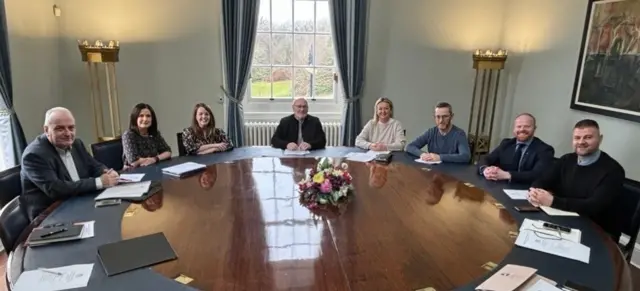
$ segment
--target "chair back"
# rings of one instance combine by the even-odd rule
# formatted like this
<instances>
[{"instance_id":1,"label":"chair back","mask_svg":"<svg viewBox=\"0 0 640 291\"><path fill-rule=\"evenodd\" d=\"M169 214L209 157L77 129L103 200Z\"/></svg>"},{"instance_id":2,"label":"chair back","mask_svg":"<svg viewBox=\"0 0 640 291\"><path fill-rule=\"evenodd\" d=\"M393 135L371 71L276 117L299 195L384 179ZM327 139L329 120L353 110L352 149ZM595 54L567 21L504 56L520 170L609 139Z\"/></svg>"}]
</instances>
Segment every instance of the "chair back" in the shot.
<instances>
[{"instance_id":1,"label":"chair back","mask_svg":"<svg viewBox=\"0 0 640 291\"><path fill-rule=\"evenodd\" d=\"M95 159L103 164L109 168L113 169L117 171L122 170L124 165L123 156L123 149L122 142L120 138L116 138L116 139L95 143L91 145L92 154Z\"/></svg>"},{"instance_id":2,"label":"chair back","mask_svg":"<svg viewBox=\"0 0 640 291\"><path fill-rule=\"evenodd\" d=\"M630 262L633 252L640 227L640 183L632 180L626 180L623 186L623 192L618 203L618 212L620 216L621 232L629 237L629 241L623 245L621 243L621 249L627 260L627 262Z\"/></svg>"},{"instance_id":3,"label":"chair back","mask_svg":"<svg viewBox=\"0 0 640 291\"><path fill-rule=\"evenodd\" d=\"M177 139L177 144L178 148L179 156L186 156L187 154L186 150L184 146L183 139L183 134L182 132L178 132L176 135Z\"/></svg>"},{"instance_id":4,"label":"chair back","mask_svg":"<svg viewBox=\"0 0 640 291\"><path fill-rule=\"evenodd\" d=\"M0 172L0 208L9 203L13 199L18 196L22 193L22 187L20 174L21 166L17 165Z\"/></svg>"},{"instance_id":5,"label":"chair back","mask_svg":"<svg viewBox=\"0 0 640 291\"><path fill-rule=\"evenodd\" d=\"M13 251L19 238L22 233L29 225L29 221L20 205L19 197L15 197L0 210L0 240L7 253Z\"/></svg>"}]
</instances>

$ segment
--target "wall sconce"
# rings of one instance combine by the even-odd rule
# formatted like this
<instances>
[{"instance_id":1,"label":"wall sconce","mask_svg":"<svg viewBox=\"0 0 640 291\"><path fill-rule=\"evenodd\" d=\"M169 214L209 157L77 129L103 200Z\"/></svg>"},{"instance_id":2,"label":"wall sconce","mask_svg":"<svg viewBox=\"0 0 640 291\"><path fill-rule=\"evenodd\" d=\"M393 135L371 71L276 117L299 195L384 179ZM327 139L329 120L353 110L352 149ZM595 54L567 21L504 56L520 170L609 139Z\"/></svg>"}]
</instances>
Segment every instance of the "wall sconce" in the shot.
<instances>
[{"instance_id":1,"label":"wall sconce","mask_svg":"<svg viewBox=\"0 0 640 291\"><path fill-rule=\"evenodd\" d=\"M490 151L495 115L500 78L500 74L504 67L508 54L506 50L500 49L496 51L479 49L472 54L473 68L476 72L474 80L468 130L469 140L472 156L471 162L475 163L481 155L486 154Z\"/></svg>"},{"instance_id":2,"label":"wall sconce","mask_svg":"<svg viewBox=\"0 0 640 291\"><path fill-rule=\"evenodd\" d=\"M83 62L86 62L89 73L91 90L91 100L94 119L95 133L98 141L103 141L113 139L119 137L122 133L120 120L119 103L116 80L115 65L119 60L119 53L120 47L118 41L110 40L106 44L102 41L98 40L92 43L86 40L78 41L78 45ZM104 103L108 104L109 112L109 124L111 128L111 135L105 136L103 109ZM106 101L103 97L103 86L101 80L101 76L105 76Z\"/></svg>"},{"instance_id":3,"label":"wall sconce","mask_svg":"<svg viewBox=\"0 0 640 291\"><path fill-rule=\"evenodd\" d=\"M61 16L61 10L58 6L54 4L53 7L53 12L54 16L59 17Z\"/></svg>"}]
</instances>

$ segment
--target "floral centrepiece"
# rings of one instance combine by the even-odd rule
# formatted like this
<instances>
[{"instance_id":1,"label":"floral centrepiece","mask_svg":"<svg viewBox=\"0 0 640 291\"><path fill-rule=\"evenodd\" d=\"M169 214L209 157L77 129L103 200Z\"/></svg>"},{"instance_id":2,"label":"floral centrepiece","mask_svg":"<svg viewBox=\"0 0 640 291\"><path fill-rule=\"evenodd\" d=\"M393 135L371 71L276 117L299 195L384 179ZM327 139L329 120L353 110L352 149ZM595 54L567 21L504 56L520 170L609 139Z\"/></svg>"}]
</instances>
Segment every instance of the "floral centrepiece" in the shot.
<instances>
[{"instance_id":1,"label":"floral centrepiece","mask_svg":"<svg viewBox=\"0 0 640 291\"><path fill-rule=\"evenodd\" d=\"M353 193L352 177L348 170L348 165L345 163L336 163L332 158L321 158L315 168L306 169L305 178L298 183L298 190L300 194L300 202L305 206L312 209L319 208L325 206L337 206L341 203L345 202Z\"/></svg>"}]
</instances>

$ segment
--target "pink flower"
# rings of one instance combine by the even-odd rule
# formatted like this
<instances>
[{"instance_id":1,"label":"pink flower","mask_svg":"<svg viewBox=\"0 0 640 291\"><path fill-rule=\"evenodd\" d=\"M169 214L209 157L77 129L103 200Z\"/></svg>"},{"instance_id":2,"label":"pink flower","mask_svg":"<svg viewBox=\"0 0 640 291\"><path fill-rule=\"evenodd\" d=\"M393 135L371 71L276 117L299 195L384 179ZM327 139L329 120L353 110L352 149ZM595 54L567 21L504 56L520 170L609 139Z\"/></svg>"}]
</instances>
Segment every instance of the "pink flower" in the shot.
<instances>
[{"instance_id":1,"label":"pink flower","mask_svg":"<svg viewBox=\"0 0 640 291\"><path fill-rule=\"evenodd\" d=\"M327 178L320 186L320 191L323 193L330 193L332 189L332 185L330 181Z\"/></svg>"}]
</instances>

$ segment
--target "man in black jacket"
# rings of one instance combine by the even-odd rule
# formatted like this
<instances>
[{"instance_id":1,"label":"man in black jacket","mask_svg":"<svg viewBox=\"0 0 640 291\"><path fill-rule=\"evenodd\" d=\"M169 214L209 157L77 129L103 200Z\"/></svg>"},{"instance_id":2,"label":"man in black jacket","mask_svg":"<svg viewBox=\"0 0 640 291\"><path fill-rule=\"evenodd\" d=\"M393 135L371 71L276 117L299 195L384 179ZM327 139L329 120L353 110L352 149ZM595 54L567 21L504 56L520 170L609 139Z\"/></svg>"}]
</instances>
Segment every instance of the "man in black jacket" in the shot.
<instances>
[{"instance_id":1,"label":"man in black jacket","mask_svg":"<svg viewBox=\"0 0 640 291\"><path fill-rule=\"evenodd\" d=\"M519 183L529 185L535 180L539 178L546 169L553 164L554 155L554 151L553 147L534 136L536 125L535 117L528 113L522 113L515 118L513 132L515 138L505 139L488 155L478 164L479 169L479 173L489 180L507 180L514 183Z\"/></svg>"},{"instance_id":2,"label":"man in black jacket","mask_svg":"<svg viewBox=\"0 0 640 291\"><path fill-rule=\"evenodd\" d=\"M534 205L551 207L562 210L574 212L589 218L600 226L611 235L613 239L617 242L621 234L620 226L621 224L617 209L618 198L623 189L625 174L623 167L614 159L599 148L602 139L597 121L586 119L576 123L573 133L573 146L576 152L563 155L542 177L534 182L529 192L529 202Z\"/></svg>"},{"instance_id":3,"label":"man in black jacket","mask_svg":"<svg viewBox=\"0 0 640 291\"><path fill-rule=\"evenodd\" d=\"M308 114L308 102L303 98L298 98L294 100L292 107L294 114L281 119L271 140L272 146L280 149L297 150L305 151L325 148L326 144L326 136L321 123L318 118Z\"/></svg>"},{"instance_id":4,"label":"man in black jacket","mask_svg":"<svg viewBox=\"0 0 640 291\"><path fill-rule=\"evenodd\" d=\"M75 121L70 111L66 108L58 107L47 111L45 116L44 133L38 137L27 146L22 156L21 176L23 193L20 197L20 201L31 221L50 205L57 201L92 192L116 185L118 181L118 174L113 169L108 169L89 155L82 141L75 138Z\"/></svg>"}]
</instances>

